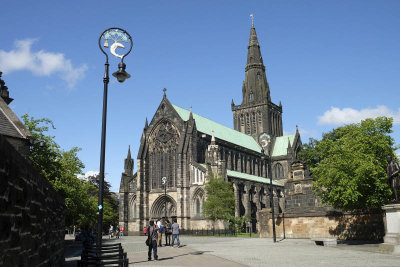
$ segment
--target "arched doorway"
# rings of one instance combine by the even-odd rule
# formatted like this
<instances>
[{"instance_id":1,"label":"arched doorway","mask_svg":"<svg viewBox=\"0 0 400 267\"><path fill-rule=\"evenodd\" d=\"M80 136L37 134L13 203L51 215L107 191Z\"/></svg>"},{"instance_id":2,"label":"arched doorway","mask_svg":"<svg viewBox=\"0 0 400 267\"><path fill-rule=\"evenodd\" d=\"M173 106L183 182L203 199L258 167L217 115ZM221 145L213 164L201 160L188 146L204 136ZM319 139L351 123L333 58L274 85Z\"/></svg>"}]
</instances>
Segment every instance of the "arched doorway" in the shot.
<instances>
[{"instance_id":1,"label":"arched doorway","mask_svg":"<svg viewBox=\"0 0 400 267\"><path fill-rule=\"evenodd\" d=\"M165 206L166 208L166 214L168 219L171 219L176 218L176 209L177 205L175 200L171 197L169 195L163 196L165 195L161 195L154 201L151 207L150 214L150 218L154 219L163 218L165 217Z\"/></svg>"}]
</instances>

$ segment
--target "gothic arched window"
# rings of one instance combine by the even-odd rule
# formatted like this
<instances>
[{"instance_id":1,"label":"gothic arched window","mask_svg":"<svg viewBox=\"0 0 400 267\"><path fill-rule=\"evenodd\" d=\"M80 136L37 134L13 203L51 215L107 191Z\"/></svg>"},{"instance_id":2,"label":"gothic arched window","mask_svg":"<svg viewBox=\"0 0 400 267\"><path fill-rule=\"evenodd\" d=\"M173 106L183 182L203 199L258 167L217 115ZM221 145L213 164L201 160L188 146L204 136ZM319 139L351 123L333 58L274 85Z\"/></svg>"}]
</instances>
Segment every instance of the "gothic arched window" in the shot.
<instances>
[{"instance_id":1,"label":"gothic arched window","mask_svg":"<svg viewBox=\"0 0 400 267\"><path fill-rule=\"evenodd\" d=\"M257 126L256 125L256 115L254 111L252 114L252 121L253 133L256 133Z\"/></svg>"},{"instance_id":2,"label":"gothic arched window","mask_svg":"<svg viewBox=\"0 0 400 267\"><path fill-rule=\"evenodd\" d=\"M249 96L249 100L252 101L254 100L254 96L253 92L250 92Z\"/></svg>"},{"instance_id":3,"label":"gothic arched window","mask_svg":"<svg viewBox=\"0 0 400 267\"><path fill-rule=\"evenodd\" d=\"M201 211L200 200L198 197L196 200L196 216L200 216Z\"/></svg>"},{"instance_id":4,"label":"gothic arched window","mask_svg":"<svg viewBox=\"0 0 400 267\"><path fill-rule=\"evenodd\" d=\"M251 133L250 122L250 117L248 113L246 115L246 133L249 134Z\"/></svg>"},{"instance_id":5,"label":"gothic arched window","mask_svg":"<svg viewBox=\"0 0 400 267\"><path fill-rule=\"evenodd\" d=\"M283 167L280 163L276 163L278 164L275 164L274 169L274 177L278 179L281 178L285 177L284 176L284 172Z\"/></svg>"},{"instance_id":6,"label":"gothic arched window","mask_svg":"<svg viewBox=\"0 0 400 267\"><path fill-rule=\"evenodd\" d=\"M166 176L167 180L166 187L173 187L175 184L176 174L175 170L176 158L176 148L178 144L179 134L176 128L171 122L167 121L161 121L152 134L149 138L149 152L150 156L149 159L150 167L151 183L152 189L164 188L161 178Z\"/></svg>"}]
</instances>

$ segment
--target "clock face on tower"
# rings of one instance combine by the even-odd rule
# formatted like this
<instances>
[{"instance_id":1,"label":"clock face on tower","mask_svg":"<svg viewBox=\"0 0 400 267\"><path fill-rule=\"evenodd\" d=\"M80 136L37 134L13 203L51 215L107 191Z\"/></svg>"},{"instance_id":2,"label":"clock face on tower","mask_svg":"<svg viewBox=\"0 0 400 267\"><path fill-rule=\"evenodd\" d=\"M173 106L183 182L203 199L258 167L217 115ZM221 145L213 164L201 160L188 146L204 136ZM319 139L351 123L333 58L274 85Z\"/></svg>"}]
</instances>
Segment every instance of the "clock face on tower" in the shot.
<instances>
[{"instance_id":1,"label":"clock face on tower","mask_svg":"<svg viewBox=\"0 0 400 267\"><path fill-rule=\"evenodd\" d=\"M265 151L271 139L269 135L265 133L262 133L259 137L259 142L261 146Z\"/></svg>"}]
</instances>

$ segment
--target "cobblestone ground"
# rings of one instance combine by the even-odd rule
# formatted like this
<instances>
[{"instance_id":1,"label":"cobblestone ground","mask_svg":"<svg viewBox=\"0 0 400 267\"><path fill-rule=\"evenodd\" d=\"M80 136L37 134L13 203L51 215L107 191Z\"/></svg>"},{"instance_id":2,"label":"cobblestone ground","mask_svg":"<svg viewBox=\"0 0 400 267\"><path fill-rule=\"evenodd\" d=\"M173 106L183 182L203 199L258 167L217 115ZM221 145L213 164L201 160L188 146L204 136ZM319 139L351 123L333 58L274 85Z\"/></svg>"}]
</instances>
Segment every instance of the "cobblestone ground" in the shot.
<instances>
[{"instance_id":1,"label":"cobblestone ground","mask_svg":"<svg viewBox=\"0 0 400 267\"><path fill-rule=\"evenodd\" d=\"M327 247L317 246L309 240L303 239L289 239L278 242L274 244L271 239L249 238L215 237L203 237L181 236L181 248L162 247L158 249L159 261L147 262L147 248L144 243L146 237L140 236L130 236L119 239L106 240L103 242L121 242L128 255L130 261L130 265L139 266L209 266L207 267L216 266L400 266L400 257L387 254L379 253L377 244L367 245L339 245L335 247Z\"/></svg>"}]
</instances>

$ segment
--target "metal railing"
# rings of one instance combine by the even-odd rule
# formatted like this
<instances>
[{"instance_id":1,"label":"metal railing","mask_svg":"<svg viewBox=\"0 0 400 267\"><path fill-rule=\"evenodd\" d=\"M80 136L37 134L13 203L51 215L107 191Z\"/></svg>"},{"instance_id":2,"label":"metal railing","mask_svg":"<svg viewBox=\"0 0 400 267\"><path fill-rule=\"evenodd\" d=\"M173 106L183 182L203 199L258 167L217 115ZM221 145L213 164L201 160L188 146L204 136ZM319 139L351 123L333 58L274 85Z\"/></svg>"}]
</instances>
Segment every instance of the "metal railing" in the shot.
<instances>
[{"instance_id":1,"label":"metal railing","mask_svg":"<svg viewBox=\"0 0 400 267\"><path fill-rule=\"evenodd\" d=\"M233 229L180 229L180 235L202 236L207 236L228 237L258 237L258 233L252 233L251 231L245 232L237 232Z\"/></svg>"}]
</instances>

